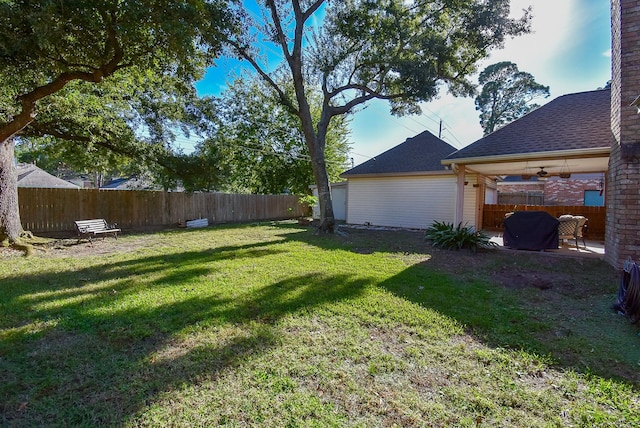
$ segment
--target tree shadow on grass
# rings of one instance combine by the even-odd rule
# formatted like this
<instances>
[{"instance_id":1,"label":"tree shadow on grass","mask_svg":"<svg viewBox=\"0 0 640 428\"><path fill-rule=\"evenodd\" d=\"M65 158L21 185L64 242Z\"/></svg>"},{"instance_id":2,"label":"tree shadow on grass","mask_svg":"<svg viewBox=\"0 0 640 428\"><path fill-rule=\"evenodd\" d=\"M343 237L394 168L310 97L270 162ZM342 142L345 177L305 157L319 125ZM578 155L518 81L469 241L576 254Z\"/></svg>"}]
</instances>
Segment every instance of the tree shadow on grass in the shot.
<instances>
[{"instance_id":1,"label":"tree shadow on grass","mask_svg":"<svg viewBox=\"0 0 640 428\"><path fill-rule=\"evenodd\" d=\"M429 308L458 321L489 346L522 350L539 355L550 356L555 363L565 368L588 374L626 381L640 388L640 373L637 369L640 361L640 344L634 327L629 325L628 320L614 313L610 307L615 295L596 281L591 285L584 282L566 283L562 280L545 283L543 289L526 284L513 284L508 287L488 280L486 276L478 280L460 275L448 273L434 273L428 260L410 267L379 285L403 298ZM569 270L576 260L565 260Z\"/></svg>"},{"instance_id":2,"label":"tree shadow on grass","mask_svg":"<svg viewBox=\"0 0 640 428\"><path fill-rule=\"evenodd\" d=\"M238 246L220 247L202 251L190 251L143 257L116 262L106 262L102 264L93 264L87 267L61 273L9 276L1 279L3 287L2 292L6 303L10 303L15 299L19 299L23 296L28 296L32 300L34 294L44 299L51 298L47 292L70 296L85 293L85 289L64 289L65 286L84 286L95 281L105 281L124 278L133 275L151 274L155 272L163 272L165 280L172 268L184 269L186 265L197 267L194 271L187 269L182 279L185 281L203 274L201 266L211 263L231 259L247 259L258 258L283 252L275 249L262 247L270 247L273 243L266 242Z\"/></svg>"},{"instance_id":3,"label":"tree shadow on grass","mask_svg":"<svg viewBox=\"0 0 640 428\"><path fill-rule=\"evenodd\" d=\"M99 264L74 271L45 273L1 279L4 335L0 338L0 425L33 426L122 425L163 394L189 383L216 378L221 371L241 364L248 357L265 352L279 343L274 324L284 316L326 303L357 298L368 284L364 280L342 275L303 275L293 276L253 290L240 290L233 298L211 287L198 289L198 279L216 273L216 262L228 259L265 257L277 251L259 244L220 248L214 250L137 258L121 262ZM158 287L170 288L176 297L157 303L153 292ZM186 331L203 331L203 340L184 344ZM211 330L226 330L224 338L211 337ZM136 284L134 278L154 277L151 283ZM129 304L134 295L137 299L149 299L152 303Z\"/></svg>"},{"instance_id":4,"label":"tree shadow on grass","mask_svg":"<svg viewBox=\"0 0 640 428\"><path fill-rule=\"evenodd\" d=\"M429 247L421 232L379 232L347 230L344 236L319 236L306 232L285 235L289 238L327 249L340 248L363 254L385 251L391 257L410 259L408 268L378 285L402 298L438 312L462 324L474 335L491 347L518 349L549 357L561 367L589 374L626 381L640 388L640 341L637 336L637 328L611 310L617 285L613 269L601 260L584 260L530 252L491 251L475 254L465 251L446 251Z\"/></svg>"}]
</instances>

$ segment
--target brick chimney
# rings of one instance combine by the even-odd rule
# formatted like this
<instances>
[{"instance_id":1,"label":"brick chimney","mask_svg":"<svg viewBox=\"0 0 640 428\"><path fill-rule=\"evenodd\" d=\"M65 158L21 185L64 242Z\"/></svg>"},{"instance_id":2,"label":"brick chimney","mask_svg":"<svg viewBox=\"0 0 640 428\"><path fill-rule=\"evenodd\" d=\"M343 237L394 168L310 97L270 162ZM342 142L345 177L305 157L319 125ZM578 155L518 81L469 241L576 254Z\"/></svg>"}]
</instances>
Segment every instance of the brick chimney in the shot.
<instances>
[{"instance_id":1,"label":"brick chimney","mask_svg":"<svg viewBox=\"0 0 640 428\"><path fill-rule=\"evenodd\" d=\"M640 116L636 107L631 104L640 96L640 0L611 0L612 56L611 113L612 144L607 178L606 197L607 216L605 241L606 251L605 259L617 269L621 269L625 258L630 257L636 261L640 261Z\"/></svg>"}]
</instances>

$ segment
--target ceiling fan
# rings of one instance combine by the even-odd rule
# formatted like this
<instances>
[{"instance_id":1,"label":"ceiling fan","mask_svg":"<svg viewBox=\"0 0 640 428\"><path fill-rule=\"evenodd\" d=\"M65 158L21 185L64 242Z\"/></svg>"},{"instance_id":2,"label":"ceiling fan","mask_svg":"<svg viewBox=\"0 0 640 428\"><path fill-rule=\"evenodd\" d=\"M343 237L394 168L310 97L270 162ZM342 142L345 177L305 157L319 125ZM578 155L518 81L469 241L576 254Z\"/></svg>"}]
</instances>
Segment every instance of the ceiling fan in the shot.
<instances>
[{"instance_id":1,"label":"ceiling fan","mask_svg":"<svg viewBox=\"0 0 640 428\"><path fill-rule=\"evenodd\" d=\"M543 169L546 168L543 166L538 168L541 170L536 173L539 179L546 179L549 173Z\"/></svg>"},{"instance_id":2,"label":"ceiling fan","mask_svg":"<svg viewBox=\"0 0 640 428\"><path fill-rule=\"evenodd\" d=\"M567 164L565 160L565 163L559 173L551 173L545 170L545 168L555 168L555 165L550 166L541 166L537 168L541 169L535 173L537 179L543 181L548 179L552 176L558 176L561 178L568 178L572 177ZM527 172L528 166L520 177L524 180L528 180L532 178L532 173Z\"/></svg>"}]
</instances>

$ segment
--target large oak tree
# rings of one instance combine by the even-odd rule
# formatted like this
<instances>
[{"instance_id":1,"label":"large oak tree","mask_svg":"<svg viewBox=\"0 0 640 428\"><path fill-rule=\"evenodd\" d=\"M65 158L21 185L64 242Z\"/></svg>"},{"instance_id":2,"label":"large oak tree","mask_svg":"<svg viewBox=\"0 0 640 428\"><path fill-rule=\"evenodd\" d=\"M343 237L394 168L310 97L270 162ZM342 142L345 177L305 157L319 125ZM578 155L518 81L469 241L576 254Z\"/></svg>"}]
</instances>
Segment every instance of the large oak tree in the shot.
<instances>
[{"instance_id":1,"label":"large oak tree","mask_svg":"<svg viewBox=\"0 0 640 428\"><path fill-rule=\"evenodd\" d=\"M322 231L332 231L334 223L333 211L325 158L326 136L332 119L352 112L372 99L389 100L394 115L420 111L419 103L433 99L444 86L454 95L471 96L475 87L468 79L477 69L476 63L487 56L490 50L501 47L507 37L519 35L529 30L529 11L523 11L522 17L515 19L509 17L509 0L340 0L265 0L260 2L262 16L247 10L247 16L256 18L246 20L248 28L242 33L245 37L233 39L230 43L238 57L246 60L269 85L283 105L299 118L311 160L319 195ZM272 75L273 46L280 51L293 91L286 91ZM311 86L322 95L320 120L314 122L309 100Z\"/></svg>"},{"instance_id":2,"label":"large oak tree","mask_svg":"<svg viewBox=\"0 0 640 428\"><path fill-rule=\"evenodd\" d=\"M53 129L49 129L37 120L43 100L62 91L71 83L100 84L106 79L119 79L126 75L128 69L136 68L136 72L178 77L189 83L200 77L207 58L214 58L221 49L221 41L230 37L236 21L229 7L230 0L106 0L102 1L80 0L55 1L1 0L0 7L0 84L4 89L0 94L0 242L16 242L22 232L18 208L13 139L26 132L54 133L59 131L61 120L50 120ZM92 135L83 135L77 140L85 145Z\"/></svg>"}]
</instances>

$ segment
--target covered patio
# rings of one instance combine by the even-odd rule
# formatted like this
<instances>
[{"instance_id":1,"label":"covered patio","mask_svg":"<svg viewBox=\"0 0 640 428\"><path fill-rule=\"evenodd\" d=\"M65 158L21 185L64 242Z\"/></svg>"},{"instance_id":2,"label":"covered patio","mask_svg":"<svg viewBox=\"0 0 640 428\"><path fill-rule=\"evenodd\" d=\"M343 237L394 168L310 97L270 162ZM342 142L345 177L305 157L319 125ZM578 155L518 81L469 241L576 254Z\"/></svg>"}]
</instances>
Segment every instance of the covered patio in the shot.
<instances>
[{"instance_id":1,"label":"covered patio","mask_svg":"<svg viewBox=\"0 0 640 428\"><path fill-rule=\"evenodd\" d=\"M568 178L574 174L595 173L606 174L608 170L611 139L610 104L610 89L600 90L565 95L556 99L445 158L441 163L456 173L457 179L455 222L460 223L464 217L465 192L475 191L483 207L492 192L497 192L495 183L507 176L520 176L524 181L533 178L544 181L551 177ZM604 242L592 240L586 249L566 248L559 248L558 252L582 254L604 255ZM477 174L483 178L475 188L466 187L467 174ZM478 207L475 224L482 224L482 209Z\"/></svg>"}]
</instances>

